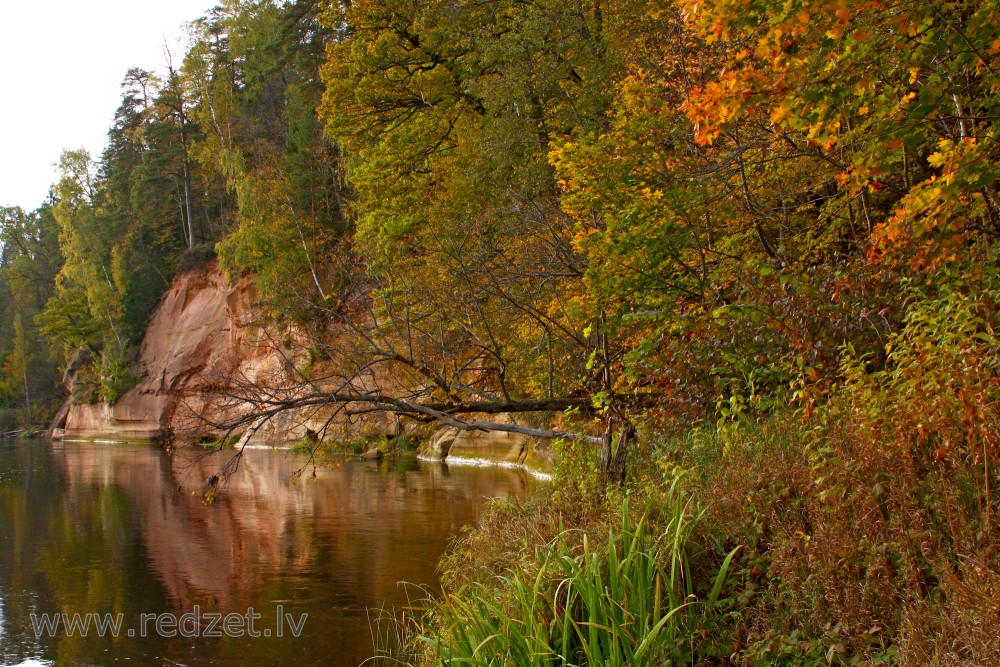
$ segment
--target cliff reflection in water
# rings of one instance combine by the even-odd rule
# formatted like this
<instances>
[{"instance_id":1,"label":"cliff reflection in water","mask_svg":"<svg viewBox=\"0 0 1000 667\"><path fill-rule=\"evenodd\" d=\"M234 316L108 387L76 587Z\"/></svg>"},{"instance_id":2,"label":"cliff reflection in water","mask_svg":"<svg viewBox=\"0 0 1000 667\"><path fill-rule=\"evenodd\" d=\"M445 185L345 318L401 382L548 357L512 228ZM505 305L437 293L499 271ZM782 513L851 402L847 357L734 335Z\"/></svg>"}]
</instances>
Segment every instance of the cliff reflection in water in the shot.
<instances>
[{"instance_id":1,"label":"cliff reflection in water","mask_svg":"<svg viewBox=\"0 0 1000 667\"><path fill-rule=\"evenodd\" d=\"M305 458L267 450L250 450L213 505L205 506L195 492L231 452L200 459L185 450L171 457L156 448L72 443L50 445L40 442L0 446L0 664L15 664L30 657L42 657L60 664L104 664L129 661L144 664L290 664L357 665L373 651L367 614L372 608L406 606L409 592L397 582L436 587L435 565L451 537L475 518L488 497L522 495L533 482L525 473L501 468L449 468L414 461L348 462L339 468L306 468L299 482L293 479L306 463ZM302 637L224 639L63 637L35 642L28 616L31 612L124 613L126 629L144 613L184 613L198 606L202 612L244 613L250 606L263 615L258 628L275 627L274 610L279 603L294 614L309 613ZM409 597L423 595L411 586Z\"/></svg>"}]
</instances>

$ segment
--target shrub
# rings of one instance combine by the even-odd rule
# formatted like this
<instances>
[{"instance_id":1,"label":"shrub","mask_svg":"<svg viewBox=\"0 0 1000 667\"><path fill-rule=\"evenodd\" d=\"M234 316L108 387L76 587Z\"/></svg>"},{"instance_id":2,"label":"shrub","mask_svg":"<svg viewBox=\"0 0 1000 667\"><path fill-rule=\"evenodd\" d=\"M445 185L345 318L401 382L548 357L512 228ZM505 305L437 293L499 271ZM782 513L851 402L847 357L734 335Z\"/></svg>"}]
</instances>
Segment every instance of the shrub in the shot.
<instances>
[{"instance_id":1,"label":"shrub","mask_svg":"<svg viewBox=\"0 0 1000 667\"><path fill-rule=\"evenodd\" d=\"M1000 611L995 602L1000 585L1000 545L995 528L998 406L997 342L989 323L989 297L951 286L910 300L903 328L886 340L886 361L881 368L845 350L844 383L810 414L785 411L726 432L726 448L709 429L674 446L679 464L698 469L698 492L710 509L707 525L719 541L739 541L748 547L736 567L734 597L739 613L730 630L740 644L740 658L752 664L869 664L886 661L908 664L989 664L1000 662Z\"/></svg>"}]
</instances>

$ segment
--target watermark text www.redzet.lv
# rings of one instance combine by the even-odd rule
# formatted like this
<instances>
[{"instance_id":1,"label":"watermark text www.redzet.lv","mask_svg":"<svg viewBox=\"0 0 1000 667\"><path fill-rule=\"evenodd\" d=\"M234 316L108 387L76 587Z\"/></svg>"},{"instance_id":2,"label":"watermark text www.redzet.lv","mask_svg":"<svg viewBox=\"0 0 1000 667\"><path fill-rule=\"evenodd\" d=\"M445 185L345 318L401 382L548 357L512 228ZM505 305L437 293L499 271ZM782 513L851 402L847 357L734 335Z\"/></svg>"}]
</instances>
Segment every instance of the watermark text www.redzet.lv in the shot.
<instances>
[{"instance_id":1,"label":"watermark text www.redzet.lv","mask_svg":"<svg viewBox=\"0 0 1000 667\"><path fill-rule=\"evenodd\" d=\"M141 613L136 624L125 628L125 614L97 613L75 614L58 613L52 614L30 614L30 620L36 637L86 637L92 634L102 637L118 637L141 638L149 637L220 638L300 637L309 614L303 612L297 616L284 610L282 605L277 605L275 619L266 628L262 622L263 615L250 608L244 613L220 613L202 612L197 604L191 611L179 615L171 613Z\"/></svg>"}]
</instances>

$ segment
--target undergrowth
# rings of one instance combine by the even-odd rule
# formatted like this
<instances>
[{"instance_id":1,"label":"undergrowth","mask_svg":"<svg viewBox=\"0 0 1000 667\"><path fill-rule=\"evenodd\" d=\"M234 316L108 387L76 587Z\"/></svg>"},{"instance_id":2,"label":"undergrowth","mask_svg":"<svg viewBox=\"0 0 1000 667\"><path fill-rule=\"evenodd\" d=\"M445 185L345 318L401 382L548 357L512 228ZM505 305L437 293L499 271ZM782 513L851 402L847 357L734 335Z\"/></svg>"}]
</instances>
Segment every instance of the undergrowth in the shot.
<instances>
[{"instance_id":1,"label":"undergrowth","mask_svg":"<svg viewBox=\"0 0 1000 667\"><path fill-rule=\"evenodd\" d=\"M885 341L885 358L877 361L843 348L840 382L806 405L729 412L721 420L639 451L625 489L597 489L593 479L577 474L587 451L565 445L559 453L574 465L563 465L553 485L527 498L493 503L476 527L459 538L440 566L446 594L425 617L413 616L398 642L411 664L526 665L983 665L1000 663L1000 547L997 460L1000 443L1000 350L991 296L954 284L913 295L902 327Z\"/></svg>"},{"instance_id":2,"label":"undergrowth","mask_svg":"<svg viewBox=\"0 0 1000 667\"><path fill-rule=\"evenodd\" d=\"M967 665L1000 664L1000 573L996 461L1000 423L997 343L988 297L950 288L912 300L903 328L886 341L886 363L880 367L844 349L842 382L818 409L780 412L741 420L736 428L700 430L660 452L667 463L694 471L692 491L709 508L703 525L719 543L743 545L729 593L736 601L729 631L739 649L733 657L742 664L836 664Z\"/></svg>"}]
</instances>

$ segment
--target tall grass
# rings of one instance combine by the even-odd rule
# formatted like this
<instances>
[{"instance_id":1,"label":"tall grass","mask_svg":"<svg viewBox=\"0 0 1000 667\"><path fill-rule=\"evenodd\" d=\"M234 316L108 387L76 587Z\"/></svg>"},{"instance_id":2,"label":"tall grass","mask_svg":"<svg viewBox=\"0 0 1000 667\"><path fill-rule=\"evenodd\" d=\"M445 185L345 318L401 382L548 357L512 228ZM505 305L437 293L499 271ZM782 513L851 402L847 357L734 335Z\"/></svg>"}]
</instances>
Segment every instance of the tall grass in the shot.
<instances>
[{"instance_id":1,"label":"tall grass","mask_svg":"<svg viewBox=\"0 0 1000 667\"><path fill-rule=\"evenodd\" d=\"M689 658L689 640L700 618L715 609L734 552L727 557L703 599L698 598L688 563L686 545L694 521L676 484L670 488L666 516L656 522L658 527L654 532L648 513L635 521L625 501L620 525L609 531L607 542L598 548L588 536L566 529L539 553L540 566L532 576L520 570L493 582L468 584L443 601L426 627L434 629L421 638L429 647L434 665L514 665L527 667L561 665L586 665L618 667L652 664L679 657Z\"/></svg>"},{"instance_id":2,"label":"tall grass","mask_svg":"<svg viewBox=\"0 0 1000 667\"><path fill-rule=\"evenodd\" d=\"M368 620L373 648L373 655L361 663L361 667L394 667L417 664L421 658L420 647L413 639L419 635L422 626L419 619L422 611L430 604L430 595L426 590L426 597L416 607L412 602L402 610L383 606L377 609L368 611Z\"/></svg>"}]
</instances>

